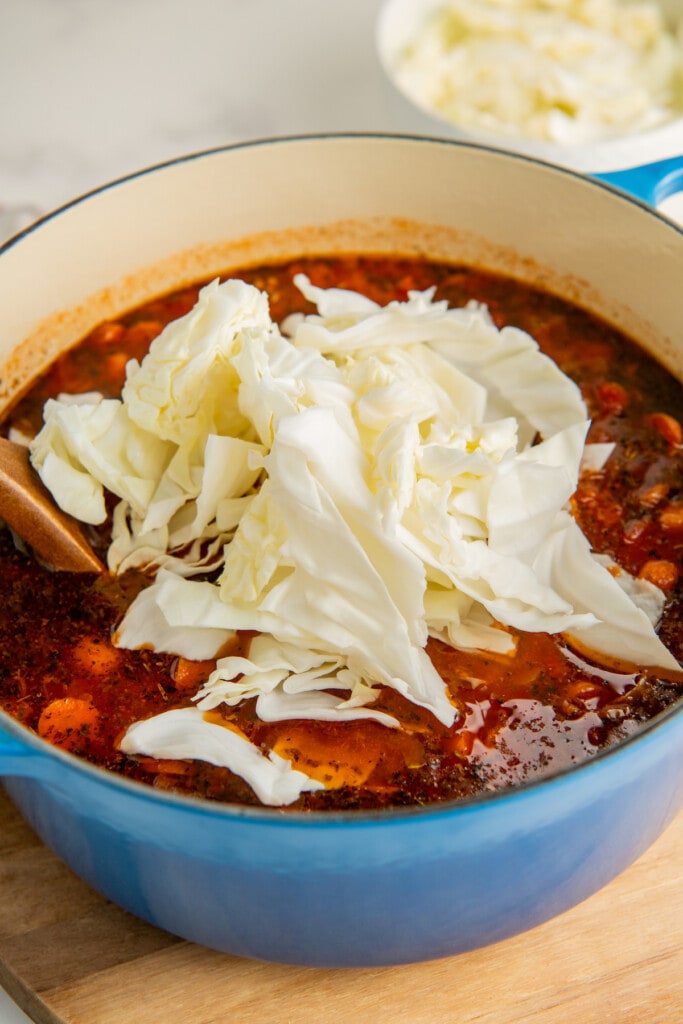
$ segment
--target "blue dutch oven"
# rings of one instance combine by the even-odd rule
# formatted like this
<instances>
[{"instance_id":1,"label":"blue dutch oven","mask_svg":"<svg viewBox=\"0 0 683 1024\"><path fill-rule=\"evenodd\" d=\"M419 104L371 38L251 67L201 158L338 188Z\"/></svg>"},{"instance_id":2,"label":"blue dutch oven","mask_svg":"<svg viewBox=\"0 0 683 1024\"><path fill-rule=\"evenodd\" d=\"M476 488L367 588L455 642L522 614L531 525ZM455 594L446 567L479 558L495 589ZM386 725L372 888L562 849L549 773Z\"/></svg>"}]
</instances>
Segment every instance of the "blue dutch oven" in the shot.
<instances>
[{"instance_id":1,"label":"blue dutch oven","mask_svg":"<svg viewBox=\"0 0 683 1024\"><path fill-rule=\"evenodd\" d=\"M0 714L0 774L13 801L44 842L82 879L133 914L182 937L236 955L297 964L339 966L396 964L444 957L498 941L533 927L589 897L642 854L683 806L683 703L650 723L621 745L573 769L512 790L458 803L375 812L311 814L220 805L170 795L114 776L51 747L5 715ZM138 174L81 198L10 241L0 252L0 323L8 403L26 378L100 318L171 286L246 261L336 248L409 249L447 258L456 255L560 288L632 332L675 372L681 374L683 322L678 295L683 274L683 233L650 207L678 188L683 160L673 160L593 179L528 158L456 142L402 137L346 135L264 141L195 155Z\"/></svg>"}]
</instances>

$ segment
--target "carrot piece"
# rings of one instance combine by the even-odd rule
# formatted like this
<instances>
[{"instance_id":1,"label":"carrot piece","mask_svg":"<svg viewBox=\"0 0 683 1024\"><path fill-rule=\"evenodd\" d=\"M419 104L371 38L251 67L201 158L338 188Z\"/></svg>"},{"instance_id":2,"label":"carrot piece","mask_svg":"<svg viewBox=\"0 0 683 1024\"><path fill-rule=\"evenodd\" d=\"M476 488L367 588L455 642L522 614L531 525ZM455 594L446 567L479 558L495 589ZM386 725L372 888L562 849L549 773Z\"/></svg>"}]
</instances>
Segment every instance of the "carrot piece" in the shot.
<instances>
[{"instance_id":1,"label":"carrot piece","mask_svg":"<svg viewBox=\"0 0 683 1024\"><path fill-rule=\"evenodd\" d=\"M177 657L172 672L172 677L177 690L195 690L204 682L215 667L215 660L194 661L183 657Z\"/></svg>"},{"instance_id":2,"label":"carrot piece","mask_svg":"<svg viewBox=\"0 0 683 1024\"><path fill-rule=\"evenodd\" d=\"M664 530L671 531L683 529L683 503L673 503L665 508L659 515L659 520Z\"/></svg>"},{"instance_id":3,"label":"carrot piece","mask_svg":"<svg viewBox=\"0 0 683 1024\"><path fill-rule=\"evenodd\" d=\"M662 413L654 413L649 417L649 421L652 427L660 433L667 443L674 447L680 446L683 442L683 428L678 420L668 414Z\"/></svg>"},{"instance_id":4,"label":"carrot piece","mask_svg":"<svg viewBox=\"0 0 683 1024\"><path fill-rule=\"evenodd\" d=\"M52 744L67 750L82 748L89 738L98 732L99 724L99 712L90 699L85 698L63 697L53 701L42 711L37 728L38 734Z\"/></svg>"},{"instance_id":5,"label":"carrot piece","mask_svg":"<svg viewBox=\"0 0 683 1024\"><path fill-rule=\"evenodd\" d=\"M81 638L72 649L70 653L76 671L89 676L102 677L113 674L118 668L121 660L121 652L106 640L101 640L91 635Z\"/></svg>"},{"instance_id":6,"label":"carrot piece","mask_svg":"<svg viewBox=\"0 0 683 1024\"><path fill-rule=\"evenodd\" d=\"M638 574L640 578L645 579L666 591L672 588L676 583L679 575L677 565L667 560L653 559L645 562Z\"/></svg>"}]
</instances>

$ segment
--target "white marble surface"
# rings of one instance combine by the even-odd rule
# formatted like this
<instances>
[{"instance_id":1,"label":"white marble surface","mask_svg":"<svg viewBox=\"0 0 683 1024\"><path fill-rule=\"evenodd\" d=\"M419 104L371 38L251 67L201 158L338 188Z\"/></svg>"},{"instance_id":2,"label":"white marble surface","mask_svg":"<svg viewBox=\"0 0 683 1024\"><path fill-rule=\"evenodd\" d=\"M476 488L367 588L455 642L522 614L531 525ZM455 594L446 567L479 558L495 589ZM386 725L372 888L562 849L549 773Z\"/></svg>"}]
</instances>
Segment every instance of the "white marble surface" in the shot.
<instances>
[{"instance_id":1,"label":"white marble surface","mask_svg":"<svg viewBox=\"0 0 683 1024\"><path fill-rule=\"evenodd\" d=\"M357 129L425 130L425 121L400 100L386 83L374 58L374 23L380 0L105 0L1 0L0 19L0 202L30 204L46 210L110 179L179 154L248 138L314 131Z\"/></svg>"},{"instance_id":2,"label":"white marble surface","mask_svg":"<svg viewBox=\"0 0 683 1024\"><path fill-rule=\"evenodd\" d=\"M19 221L49 210L111 179L177 155L244 139L283 134L346 130L373 130L436 133L433 123L412 110L386 82L374 56L374 24L381 0L0 0L0 235L3 227L3 208L19 206ZM28 1020L0 988L0 1024L19 1024ZM679 196L667 205L674 215L683 210Z\"/></svg>"}]
</instances>

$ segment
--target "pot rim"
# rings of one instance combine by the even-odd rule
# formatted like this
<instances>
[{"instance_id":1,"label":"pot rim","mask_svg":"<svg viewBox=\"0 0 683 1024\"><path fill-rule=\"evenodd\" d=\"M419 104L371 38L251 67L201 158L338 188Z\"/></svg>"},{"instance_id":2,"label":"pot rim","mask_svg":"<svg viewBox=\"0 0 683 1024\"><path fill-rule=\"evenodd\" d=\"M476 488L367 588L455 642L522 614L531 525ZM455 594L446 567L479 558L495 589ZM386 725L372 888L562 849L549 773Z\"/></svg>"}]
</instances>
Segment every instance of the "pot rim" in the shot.
<instances>
[{"instance_id":1,"label":"pot rim","mask_svg":"<svg viewBox=\"0 0 683 1024\"><path fill-rule=\"evenodd\" d=\"M263 136L193 151L156 163L146 165L136 170L113 178L78 195L47 212L0 244L0 255L53 219L96 196L140 178L160 172L172 167L221 155L229 152L275 145L331 141L403 142L480 152L519 163L527 163L604 190L639 207L648 214L663 222L678 234L683 234L683 226L660 212L643 198L612 183L610 179L613 172L590 172L556 163L546 158L508 149L503 146L468 139L450 138L435 134L370 130L350 131L329 131ZM650 167L648 162L625 169L633 172Z\"/></svg>"},{"instance_id":2,"label":"pot rim","mask_svg":"<svg viewBox=\"0 0 683 1024\"><path fill-rule=\"evenodd\" d=\"M17 742L25 759L53 758L67 769L83 773L97 782L104 782L136 798L177 807L187 812L264 825L306 826L393 825L425 818L451 818L489 807L531 798L534 794L570 784L573 777L584 778L586 773L597 771L606 763L613 764L636 746L642 746L655 734L683 717L683 699L639 727L636 732L578 764L566 766L546 776L466 798L431 803L370 810L301 811L282 808L225 803L160 791L100 767L49 744L4 711L0 710L0 777L28 777L52 787L57 780L44 778L41 772L2 770L3 735ZM476 151L544 168L548 171L611 193L614 197L632 203L679 235L683 235L683 228L640 198L615 186L608 181L573 168L555 164L536 156L471 141L419 134L371 131L331 131L264 137L230 143L177 156L118 177L83 193L47 213L0 245L0 257L21 240L72 208L101 194L142 177L179 165L222 155L231 151L274 145L332 141L402 142ZM28 757L25 748L34 753Z\"/></svg>"}]
</instances>

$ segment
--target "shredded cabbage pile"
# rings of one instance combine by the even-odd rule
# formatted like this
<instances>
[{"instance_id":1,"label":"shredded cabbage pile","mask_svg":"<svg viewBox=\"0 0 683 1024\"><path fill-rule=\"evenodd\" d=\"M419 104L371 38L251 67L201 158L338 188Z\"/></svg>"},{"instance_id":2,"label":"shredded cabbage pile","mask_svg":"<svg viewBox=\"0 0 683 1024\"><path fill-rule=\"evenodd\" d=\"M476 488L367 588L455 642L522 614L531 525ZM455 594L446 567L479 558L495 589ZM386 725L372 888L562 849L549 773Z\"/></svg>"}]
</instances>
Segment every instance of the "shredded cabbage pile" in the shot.
<instances>
[{"instance_id":1,"label":"shredded cabbage pile","mask_svg":"<svg viewBox=\"0 0 683 1024\"><path fill-rule=\"evenodd\" d=\"M205 286L193 311L165 327L140 365L131 359L120 401L93 394L47 401L43 428L31 444L32 462L62 508L91 524L105 521L105 490L118 497L108 558L112 571L150 567L155 581L133 601L116 636L122 648L146 647L199 660L216 657L239 629L258 631L247 657L222 656L190 707L133 724L121 745L125 753L202 760L228 767L246 780L265 804L282 805L321 785L272 752L267 756L214 711L253 698L262 721L373 719L388 728L400 727L397 719L373 707L379 685L390 686L449 726L457 713L424 648L430 635L458 648L514 653L514 640L507 627L572 635L594 651L649 666L677 666L653 630L664 600L656 586L627 577L595 556L567 508L583 463L598 468L610 455L610 446L583 446L589 421L579 390L522 330L498 329L479 303L452 310L429 289L383 307L352 291L316 288L301 274L295 283L318 313L291 316L281 329L270 319L267 296L239 279Z\"/></svg>"},{"instance_id":2,"label":"shredded cabbage pile","mask_svg":"<svg viewBox=\"0 0 683 1024\"><path fill-rule=\"evenodd\" d=\"M398 84L422 105L462 128L571 145L647 130L681 115L683 108L683 50L681 39L668 30L657 3L624 3L617 0L445 0L424 21L411 43L394 58Z\"/></svg>"}]
</instances>

